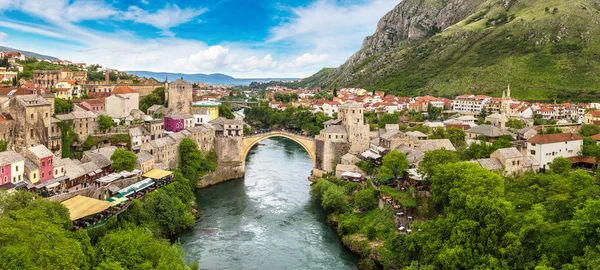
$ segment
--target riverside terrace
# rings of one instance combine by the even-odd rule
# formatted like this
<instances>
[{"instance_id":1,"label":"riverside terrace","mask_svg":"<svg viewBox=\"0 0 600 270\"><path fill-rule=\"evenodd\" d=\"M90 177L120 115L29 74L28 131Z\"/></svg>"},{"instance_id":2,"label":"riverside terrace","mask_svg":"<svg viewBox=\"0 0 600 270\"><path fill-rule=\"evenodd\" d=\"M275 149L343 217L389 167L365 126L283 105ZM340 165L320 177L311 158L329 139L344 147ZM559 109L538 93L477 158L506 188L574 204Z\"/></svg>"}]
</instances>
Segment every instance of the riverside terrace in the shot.
<instances>
[{"instance_id":1,"label":"riverside terrace","mask_svg":"<svg viewBox=\"0 0 600 270\"><path fill-rule=\"evenodd\" d=\"M143 175L145 179L114 192L113 196L104 201L86 197L80 195L65 201L61 203L69 210L70 218L73 222L72 230L74 230L86 228L86 229L104 226L109 220L127 210L132 200L141 198L149 192L167 185L173 181L173 173L170 171L166 171L154 169Z\"/></svg>"}]
</instances>

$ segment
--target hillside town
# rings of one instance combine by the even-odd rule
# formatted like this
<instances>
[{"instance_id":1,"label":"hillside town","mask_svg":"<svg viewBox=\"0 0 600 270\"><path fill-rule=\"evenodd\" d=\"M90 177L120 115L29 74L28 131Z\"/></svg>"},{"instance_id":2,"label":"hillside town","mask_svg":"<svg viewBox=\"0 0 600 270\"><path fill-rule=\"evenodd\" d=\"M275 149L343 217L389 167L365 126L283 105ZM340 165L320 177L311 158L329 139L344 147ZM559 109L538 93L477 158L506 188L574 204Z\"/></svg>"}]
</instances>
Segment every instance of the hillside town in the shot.
<instances>
[{"instance_id":1,"label":"hillside town","mask_svg":"<svg viewBox=\"0 0 600 270\"><path fill-rule=\"evenodd\" d=\"M206 85L188 82L180 78L160 82L153 78L111 79L113 73L128 75L111 69L103 69L104 81L88 81L88 65L64 60L50 62L58 68L51 70L33 70L33 77L29 79L23 77L23 62L32 60L19 53L2 51L0 58L8 59L9 67L0 68L1 138L6 150L0 153L1 168L0 188L10 191L27 190L52 200L65 201L82 196L106 201L122 193L135 196L131 186L137 185L139 192L171 177L168 172L177 167L180 142L186 137L195 141L202 152L216 151L220 161L238 161L239 157L228 160L217 142L221 138L240 139L244 134L243 112L228 119L219 114L223 106L255 106L261 101L272 110L283 111L290 107L307 108L313 115L322 114L328 119L315 139L317 144L314 176L333 174L342 179L364 180L371 177L356 164L362 160L380 164L383 156L394 150L404 152L411 164L405 174L413 181L421 181L424 176L417 171L425 153L442 149L456 151L458 146L482 143L490 145L499 139L510 138L510 146L496 150L487 157L470 160L481 167L514 176L529 172L545 171L557 156L570 159L574 166L595 172L597 159L582 155L584 138L577 134L582 125L600 125L600 103L561 104L521 101L511 98L510 86L498 97L468 94L452 98L428 96L402 97L387 94L383 91L371 91L355 88L336 89L329 98L322 89L294 89L271 85L261 91L245 88ZM134 171L115 171L111 169L112 156L118 148L135 153L137 159ZM430 131L456 129L464 131L463 141L452 141L448 138L434 138L420 126ZM393 115L395 120L382 126L373 125L366 117L370 115ZM164 100L150 105L143 101L158 89L164 89ZM64 110L64 101L72 106ZM401 126L413 128L406 131Z\"/></svg>"}]
</instances>

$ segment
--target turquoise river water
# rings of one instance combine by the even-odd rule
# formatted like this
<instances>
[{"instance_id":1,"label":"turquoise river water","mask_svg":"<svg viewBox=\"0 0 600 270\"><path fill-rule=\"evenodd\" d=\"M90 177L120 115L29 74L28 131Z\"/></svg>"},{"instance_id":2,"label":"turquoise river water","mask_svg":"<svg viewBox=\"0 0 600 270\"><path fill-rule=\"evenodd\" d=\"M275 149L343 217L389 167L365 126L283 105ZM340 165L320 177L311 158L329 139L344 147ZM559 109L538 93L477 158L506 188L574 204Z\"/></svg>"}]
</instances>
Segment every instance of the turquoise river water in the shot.
<instances>
[{"instance_id":1,"label":"turquoise river water","mask_svg":"<svg viewBox=\"0 0 600 270\"><path fill-rule=\"evenodd\" d=\"M354 269L357 257L344 248L334 232L325 222L326 217L319 205L309 196L310 184L307 179L312 169L312 164L308 155L301 146L290 140L282 138L264 140L252 150L246 161L246 177L201 190L197 194L198 209L204 213L202 221L182 235L180 239L189 262L198 261L201 269L283 269L287 270L304 269Z\"/></svg>"}]
</instances>

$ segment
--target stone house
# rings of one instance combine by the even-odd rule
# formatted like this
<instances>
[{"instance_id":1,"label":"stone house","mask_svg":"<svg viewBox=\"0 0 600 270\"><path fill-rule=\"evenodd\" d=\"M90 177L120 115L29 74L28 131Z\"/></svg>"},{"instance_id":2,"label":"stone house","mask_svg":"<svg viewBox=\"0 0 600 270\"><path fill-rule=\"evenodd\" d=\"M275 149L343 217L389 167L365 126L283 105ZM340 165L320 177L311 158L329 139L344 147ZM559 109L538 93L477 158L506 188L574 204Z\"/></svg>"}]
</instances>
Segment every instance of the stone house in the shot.
<instances>
[{"instance_id":1,"label":"stone house","mask_svg":"<svg viewBox=\"0 0 600 270\"><path fill-rule=\"evenodd\" d=\"M136 154L137 158L135 168L141 171L142 173L143 174L153 169L155 164L154 165L155 158L154 160L154 156L147 152L143 151L140 152Z\"/></svg>"},{"instance_id":2,"label":"stone house","mask_svg":"<svg viewBox=\"0 0 600 270\"><path fill-rule=\"evenodd\" d=\"M189 138L195 141L202 152L206 153L214 150L215 139L216 135L216 131L214 127L210 125L206 125L202 126L197 126L186 129L190 132Z\"/></svg>"},{"instance_id":3,"label":"stone house","mask_svg":"<svg viewBox=\"0 0 600 270\"><path fill-rule=\"evenodd\" d=\"M584 114L584 124L600 124L600 110L591 110Z\"/></svg>"},{"instance_id":4,"label":"stone house","mask_svg":"<svg viewBox=\"0 0 600 270\"><path fill-rule=\"evenodd\" d=\"M24 177L25 165L24 167L25 160L23 156L14 151L6 151L1 153L0 154L0 187L8 187L13 188L15 185L24 181Z\"/></svg>"},{"instance_id":5,"label":"stone house","mask_svg":"<svg viewBox=\"0 0 600 270\"><path fill-rule=\"evenodd\" d=\"M150 136L150 140L153 140L158 139L164 137L164 123L163 119L159 119L155 120L145 121L144 125L145 129L149 132Z\"/></svg>"},{"instance_id":6,"label":"stone house","mask_svg":"<svg viewBox=\"0 0 600 270\"><path fill-rule=\"evenodd\" d=\"M72 126L73 130L79 137L79 142L84 142L88 136L92 135L98 132L99 128L99 124L98 117L94 112L88 111L74 111L68 114L58 115L55 117L64 122L72 121Z\"/></svg>"},{"instance_id":7,"label":"stone house","mask_svg":"<svg viewBox=\"0 0 600 270\"><path fill-rule=\"evenodd\" d=\"M119 86L112 90L111 95L105 99L105 108L108 115L115 119L123 119L130 115L131 111L139 109L139 93L135 90L127 86Z\"/></svg>"},{"instance_id":8,"label":"stone house","mask_svg":"<svg viewBox=\"0 0 600 270\"><path fill-rule=\"evenodd\" d=\"M105 104L103 100L99 99L88 99L90 100L85 100L80 103L81 106L90 111L94 112L101 111L105 111Z\"/></svg>"},{"instance_id":9,"label":"stone house","mask_svg":"<svg viewBox=\"0 0 600 270\"><path fill-rule=\"evenodd\" d=\"M237 120L227 119L223 117L220 117L210 122L215 128L216 136L243 136L243 123L241 120Z\"/></svg>"},{"instance_id":10,"label":"stone house","mask_svg":"<svg viewBox=\"0 0 600 270\"><path fill-rule=\"evenodd\" d=\"M54 171L53 170L53 166L54 154L47 148L43 145L38 145L33 147L27 148L22 152L23 156L29 159L39 168L40 178L39 178L42 183L52 180Z\"/></svg>"},{"instance_id":11,"label":"stone house","mask_svg":"<svg viewBox=\"0 0 600 270\"><path fill-rule=\"evenodd\" d=\"M3 106L3 110L8 109L6 110L15 120L13 130L13 137L17 152L23 148L35 146L41 144L46 146L50 146L50 138L51 116L53 113L51 105L45 98L35 95L27 95L25 96L17 96L8 100Z\"/></svg>"},{"instance_id":12,"label":"stone house","mask_svg":"<svg viewBox=\"0 0 600 270\"><path fill-rule=\"evenodd\" d=\"M151 138L150 134L145 127L141 126L137 127L134 127L129 129L129 135L131 139L131 149L135 152L139 151L142 144L147 142L151 140Z\"/></svg>"}]
</instances>

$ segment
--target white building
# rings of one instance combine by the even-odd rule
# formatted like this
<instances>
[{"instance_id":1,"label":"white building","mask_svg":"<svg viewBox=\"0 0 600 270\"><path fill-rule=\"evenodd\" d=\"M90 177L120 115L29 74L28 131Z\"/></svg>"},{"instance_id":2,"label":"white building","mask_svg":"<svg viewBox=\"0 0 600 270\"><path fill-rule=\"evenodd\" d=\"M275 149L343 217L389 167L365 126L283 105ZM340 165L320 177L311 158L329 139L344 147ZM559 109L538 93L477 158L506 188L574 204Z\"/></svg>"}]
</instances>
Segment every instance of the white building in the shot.
<instances>
[{"instance_id":1,"label":"white building","mask_svg":"<svg viewBox=\"0 0 600 270\"><path fill-rule=\"evenodd\" d=\"M548 164L552 163L556 157L561 157L568 158L578 156L578 154L581 150L583 143L583 138L577 134L569 133L561 133L559 134L538 134L527 141L527 155L535 158L540 163L540 167L544 169L548 169Z\"/></svg>"},{"instance_id":2,"label":"white building","mask_svg":"<svg viewBox=\"0 0 600 270\"><path fill-rule=\"evenodd\" d=\"M108 115L114 119L122 119L130 115L131 111L135 109L139 111L139 93L135 90L127 86L119 86L112 91L110 96L106 98L105 109Z\"/></svg>"},{"instance_id":3,"label":"white building","mask_svg":"<svg viewBox=\"0 0 600 270\"><path fill-rule=\"evenodd\" d=\"M482 110L486 104L492 97L481 95L462 95L456 97L452 104L452 110L463 113L468 113L479 114Z\"/></svg>"}]
</instances>

